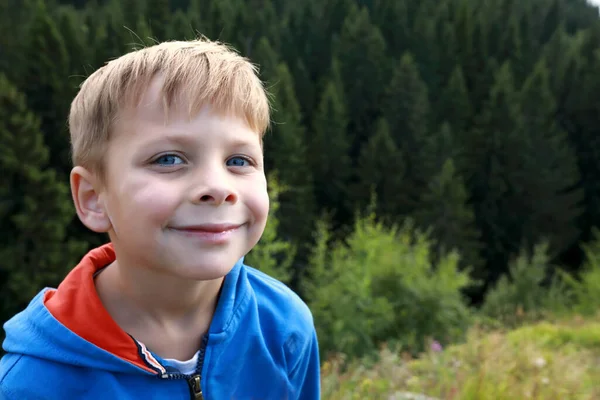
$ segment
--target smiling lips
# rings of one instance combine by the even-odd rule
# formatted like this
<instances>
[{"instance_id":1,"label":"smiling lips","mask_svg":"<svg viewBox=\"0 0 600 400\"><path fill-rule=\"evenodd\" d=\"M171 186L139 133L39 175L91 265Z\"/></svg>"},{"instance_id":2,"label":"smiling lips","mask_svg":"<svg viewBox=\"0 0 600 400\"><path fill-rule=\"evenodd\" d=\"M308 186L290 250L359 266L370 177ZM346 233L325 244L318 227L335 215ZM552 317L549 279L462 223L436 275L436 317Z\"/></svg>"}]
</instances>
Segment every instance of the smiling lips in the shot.
<instances>
[{"instance_id":1,"label":"smiling lips","mask_svg":"<svg viewBox=\"0 0 600 400\"><path fill-rule=\"evenodd\" d=\"M189 237L195 238L207 243L214 244L222 244L228 241L230 238L242 225L238 224L201 224L199 225L192 225L173 227L171 230Z\"/></svg>"}]
</instances>

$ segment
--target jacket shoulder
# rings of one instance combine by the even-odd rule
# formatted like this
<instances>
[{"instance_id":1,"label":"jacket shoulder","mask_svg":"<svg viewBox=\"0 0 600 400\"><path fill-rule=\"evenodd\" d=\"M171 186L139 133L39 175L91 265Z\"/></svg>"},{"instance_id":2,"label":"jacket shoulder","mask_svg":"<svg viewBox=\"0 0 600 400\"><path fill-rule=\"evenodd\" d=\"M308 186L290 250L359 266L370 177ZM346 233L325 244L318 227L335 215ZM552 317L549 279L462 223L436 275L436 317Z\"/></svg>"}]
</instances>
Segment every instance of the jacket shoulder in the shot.
<instances>
[{"instance_id":1,"label":"jacket shoulder","mask_svg":"<svg viewBox=\"0 0 600 400\"><path fill-rule=\"evenodd\" d=\"M60 391L61 385L65 379L64 375L58 365L46 365L53 364L41 359L18 354L8 353L0 361L0 400L56 398Z\"/></svg>"},{"instance_id":2,"label":"jacket shoulder","mask_svg":"<svg viewBox=\"0 0 600 400\"><path fill-rule=\"evenodd\" d=\"M270 321L280 326L284 325L294 331L303 331L309 334L314 330L314 325L312 313L306 303L291 289L286 285L280 281L252 267L246 266L249 283L254 293L259 313Z\"/></svg>"},{"instance_id":3,"label":"jacket shoulder","mask_svg":"<svg viewBox=\"0 0 600 400\"><path fill-rule=\"evenodd\" d=\"M36 399L93 398L90 392L94 385L81 385L82 382L89 382L89 371L66 364L20 354L8 353L0 361L0 392L5 397L0 397L0 400Z\"/></svg>"}]
</instances>

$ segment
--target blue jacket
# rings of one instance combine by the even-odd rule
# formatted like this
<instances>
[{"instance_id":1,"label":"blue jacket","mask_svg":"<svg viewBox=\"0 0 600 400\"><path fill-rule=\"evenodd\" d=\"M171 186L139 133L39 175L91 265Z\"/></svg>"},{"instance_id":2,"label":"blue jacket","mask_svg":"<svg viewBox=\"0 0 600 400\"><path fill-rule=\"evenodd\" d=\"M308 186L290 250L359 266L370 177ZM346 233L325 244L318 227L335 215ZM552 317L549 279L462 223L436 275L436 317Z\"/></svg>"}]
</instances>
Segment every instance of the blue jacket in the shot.
<instances>
[{"instance_id":1,"label":"blue jacket","mask_svg":"<svg viewBox=\"0 0 600 400\"><path fill-rule=\"evenodd\" d=\"M225 279L214 317L201 349L196 374L187 376L165 365L164 361L118 327L102 306L94 286L94 274L115 259L113 247L109 244L90 252L56 289L45 289L38 294L24 311L16 315L4 325L6 336L3 346L7 353L0 361L0 400L104 399L203 399L212 400L291 399L312 400L320 398L320 377L317 339L310 311L300 298L284 285L239 261Z\"/></svg>"}]
</instances>

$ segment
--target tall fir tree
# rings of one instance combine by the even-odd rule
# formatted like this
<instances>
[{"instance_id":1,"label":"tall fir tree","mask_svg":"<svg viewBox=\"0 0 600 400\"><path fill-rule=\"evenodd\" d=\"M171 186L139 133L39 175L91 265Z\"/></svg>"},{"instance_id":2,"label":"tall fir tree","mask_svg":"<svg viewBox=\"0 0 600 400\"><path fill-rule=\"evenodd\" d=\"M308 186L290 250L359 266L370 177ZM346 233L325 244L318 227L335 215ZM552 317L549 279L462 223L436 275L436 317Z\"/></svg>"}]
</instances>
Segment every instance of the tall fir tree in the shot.
<instances>
[{"instance_id":1,"label":"tall fir tree","mask_svg":"<svg viewBox=\"0 0 600 400\"><path fill-rule=\"evenodd\" d=\"M349 118L348 130L354 141L351 151L353 157L357 156L359 147L372 134L375 121L379 117L381 100L386 80L386 69L385 42L378 28L371 23L367 8L360 9L353 4L345 19L339 39L335 47L336 51L335 55L340 63L340 70L346 96L346 102Z\"/></svg>"},{"instance_id":2,"label":"tall fir tree","mask_svg":"<svg viewBox=\"0 0 600 400\"><path fill-rule=\"evenodd\" d=\"M407 202L404 182L405 178L405 165L403 156L391 136L389 123L381 116L375 124L375 132L363 146L360 154L356 173L358 180L354 191L357 205L362 209L369 207L374 194L376 202L377 214L389 223L396 223L403 206Z\"/></svg>"},{"instance_id":3,"label":"tall fir tree","mask_svg":"<svg viewBox=\"0 0 600 400\"><path fill-rule=\"evenodd\" d=\"M70 168L69 145L66 122L70 101L68 88L69 70L69 59L64 41L44 2L40 0L35 3L34 16L30 26L27 38L24 44L24 50L27 56L20 81L18 85L24 88L29 108L41 118L41 128L44 135L44 139L50 150L50 165L62 173L66 173Z\"/></svg>"},{"instance_id":4,"label":"tall fir tree","mask_svg":"<svg viewBox=\"0 0 600 400\"><path fill-rule=\"evenodd\" d=\"M171 40L188 40L196 38L196 34L193 28L193 26L185 12L181 10L176 10L173 14L169 24L167 36Z\"/></svg>"},{"instance_id":5,"label":"tall fir tree","mask_svg":"<svg viewBox=\"0 0 600 400\"><path fill-rule=\"evenodd\" d=\"M373 21L380 29L384 37L390 51L396 54L401 54L410 49L413 31L412 30L412 20L410 12L412 7L411 2L406 0L399 0L391 2L386 0L373 0Z\"/></svg>"},{"instance_id":6,"label":"tall fir tree","mask_svg":"<svg viewBox=\"0 0 600 400\"><path fill-rule=\"evenodd\" d=\"M461 257L460 263L463 268L469 268L473 270L481 269L483 265L480 253L482 248L481 237L476 224L474 212L470 201L470 197L464 181L458 172L452 158L447 158L438 172L429 182L427 190L422 196L419 209L415 216L416 222L422 229L429 230L439 255L457 250Z\"/></svg>"},{"instance_id":7,"label":"tall fir tree","mask_svg":"<svg viewBox=\"0 0 600 400\"><path fill-rule=\"evenodd\" d=\"M479 280L494 281L505 272L507 263L511 255L519 251L520 239L512 236L508 228L520 223L507 203L508 192L512 189L507 177L510 162L514 168L519 142L520 116L516 105L518 100L515 90L510 63L506 62L496 75L495 82L483 112L477 119L476 125L465 144L469 168L465 173L469 190L473 197L477 224L485 244L482 255L487 267L474 270L474 277Z\"/></svg>"},{"instance_id":8,"label":"tall fir tree","mask_svg":"<svg viewBox=\"0 0 600 400\"><path fill-rule=\"evenodd\" d=\"M558 127L554 118L556 106L549 84L549 73L545 63L540 61L527 79L521 92L518 105L522 116L522 123L520 135L520 149L515 149L522 157L515 169L508 171L513 173L514 186L521 185L513 196L515 203L512 208L515 214L520 212L521 241L531 247L540 240L549 240L551 255L555 256L576 243L579 238L578 220L581 211L582 191L578 187L580 179L576 156L565 132Z\"/></svg>"},{"instance_id":9,"label":"tall fir tree","mask_svg":"<svg viewBox=\"0 0 600 400\"><path fill-rule=\"evenodd\" d=\"M312 222L314 215L313 184L312 174L308 167L306 137L304 127L300 124L301 118L300 109L294 92L293 79L286 64L282 63L276 67L274 79L276 83L272 89L274 99L273 104L272 130L266 134L264 139L265 145L265 165L268 173L276 171L282 184L289 188L280 196L280 231L282 238L296 244L310 241Z\"/></svg>"},{"instance_id":10,"label":"tall fir tree","mask_svg":"<svg viewBox=\"0 0 600 400\"><path fill-rule=\"evenodd\" d=\"M3 172L0 178L0 263L0 321L4 321L23 308L36 292L48 285L57 285L69 269L73 267L77 257L83 250L81 244L66 237L66 228L74 214L67 185L57 178L56 171L48 167L50 150L45 145L38 118L27 108L25 97L0 73L0 168Z\"/></svg>"},{"instance_id":11,"label":"tall fir tree","mask_svg":"<svg viewBox=\"0 0 600 400\"><path fill-rule=\"evenodd\" d=\"M171 12L169 4L169 0L146 0L146 17L153 37L159 41L165 41L169 32L171 16Z\"/></svg>"},{"instance_id":12,"label":"tall fir tree","mask_svg":"<svg viewBox=\"0 0 600 400\"><path fill-rule=\"evenodd\" d=\"M85 43L85 31L81 16L76 10L70 7L65 7L60 10L57 29L64 41L64 45L68 60L68 65L67 69L69 76L65 79L68 81L65 95L69 98L72 98L77 89L82 78L91 68L91 64L93 61L90 56L90 49Z\"/></svg>"},{"instance_id":13,"label":"tall fir tree","mask_svg":"<svg viewBox=\"0 0 600 400\"><path fill-rule=\"evenodd\" d=\"M467 129L473 116L473 112L463 72L461 66L457 65L454 69L446 85L435 103L435 109L438 123L448 122L454 131L463 131Z\"/></svg>"},{"instance_id":14,"label":"tall fir tree","mask_svg":"<svg viewBox=\"0 0 600 400\"><path fill-rule=\"evenodd\" d=\"M406 171L406 180L404 189L410 202L399 207L407 214L413 211L424 188L427 177L423 174L419 164L422 156L422 150L429 134L430 110L427 87L420 77L419 70L411 53L405 53L396 65L389 85L385 92L385 96L382 106L383 114L390 127L390 134L398 148L402 152Z\"/></svg>"},{"instance_id":15,"label":"tall fir tree","mask_svg":"<svg viewBox=\"0 0 600 400\"><path fill-rule=\"evenodd\" d=\"M202 7L206 9L205 13L202 17L204 31L202 33L210 39L229 43L233 43L235 40L235 24L232 24L231 21L237 19L239 10L232 5L232 0L210 0L204 3L206 4Z\"/></svg>"},{"instance_id":16,"label":"tall fir tree","mask_svg":"<svg viewBox=\"0 0 600 400\"><path fill-rule=\"evenodd\" d=\"M138 24L138 21L141 17L145 19L146 9L147 0L121 0L122 7L123 11L123 20L124 24L132 30L135 30Z\"/></svg>"},{"instance_id":17,"label":"tall fir tree","mask_svg":"<svg viewBox=\"0 0 600 400\"><path fill-rule=\"evenodd\" d=\"M255 47L251 55L253 62L258 63L260 75L262 80L267 82L267 86L273 85L272 79L275 75L279 59L277 54L274 50L268 38L262 37L255 42Z\"/></svg>"},{"instance_id":18,"label":"tall fir tree","mask_svg":"<svg viewBox=\"0 0 600 400\"><path fill-rule=\"evenodd\" d=\"M319 207L323 208L332 213L335 221L338 225L351 219L352 215L352 207L349 186L352 170L352 166L349 153L350 149L350 143L347 133L347 124L348 118L343 100L344 96L340 86L336 85L335 78L327 84L314 119L312 133L308 136L310 168L314 176L315 199Z\"/></svg>"},{"instance_id":19,"label":"tall fir tree","mask_svg":"<svg viewBox=\"0 0 600 400\"><path fill-rule=\"evenodd\" d=\"M600 225L600 162L600 139L597 133L600 122L600 102L597 95L600 90L600 79L597 72L600 67L600 58L597 50L600 46L600 23L571 39L563 38L563 44L570 43L565 49L564 56L565 64L562 76L558 75L558 70L552 70L554 89L558 103L556 114L559 125L568 133L570 141L576 152L581 178L581 185L584 190L584 213L581 218L582 240L589 240L592 227ZM553 53L557 51L561 46L555 43Z\"/></svg>"},{"instance_id":20,"label":"tall fir tree","mask_svg":"<svg viewBox=\"0 0 600 400\"><path fill-rule=\"evenodd\" d=\"M277 17L275 8L271 0L246 0L239 3L236 7L241 9L237 12L238 20L236 24L236 43L239 43L240 49L244 54L248 54L253 47L255 42L262 37L268 38L275 48L279 48L279 21Z\"/></svg>"}]
</instances>

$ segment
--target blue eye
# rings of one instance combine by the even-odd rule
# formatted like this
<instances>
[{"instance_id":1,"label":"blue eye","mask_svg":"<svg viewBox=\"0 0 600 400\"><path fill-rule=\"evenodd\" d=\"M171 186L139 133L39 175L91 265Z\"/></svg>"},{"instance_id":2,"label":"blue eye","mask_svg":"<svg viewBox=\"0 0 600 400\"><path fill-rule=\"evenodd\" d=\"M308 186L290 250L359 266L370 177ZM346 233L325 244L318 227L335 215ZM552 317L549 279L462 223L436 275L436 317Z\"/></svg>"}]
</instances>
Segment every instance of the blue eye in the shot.
<instances>
[{"instance_id":1,"label":"blue eye","mask_svg":"<svg viewBox=\"0 0 600 400\"><path fill-rule=\"evenodd\" d=\"M172 154L165 154L155 159L153 163L156 164L167 166L172 166L177 165L185 163L184 162L182 158L176 155Z\"/></svg>"},{"instance_id":2,"label":"blue eye","mask_svg":"<svg viewBox=\"0 0 600 400\"><path fill-rule=\"evenodd\" d=\"M228 160L227 160L226 164L227 166L240 167L249 166L250 162L247 158L243 157L233 157Z\"/></svg>"}]
</instances>

